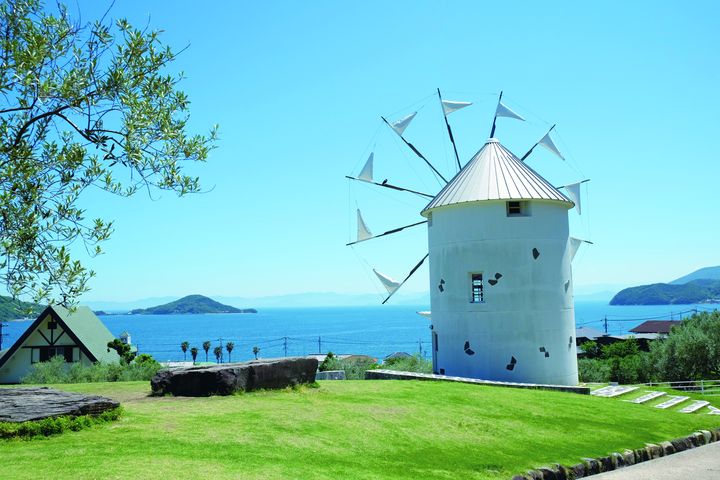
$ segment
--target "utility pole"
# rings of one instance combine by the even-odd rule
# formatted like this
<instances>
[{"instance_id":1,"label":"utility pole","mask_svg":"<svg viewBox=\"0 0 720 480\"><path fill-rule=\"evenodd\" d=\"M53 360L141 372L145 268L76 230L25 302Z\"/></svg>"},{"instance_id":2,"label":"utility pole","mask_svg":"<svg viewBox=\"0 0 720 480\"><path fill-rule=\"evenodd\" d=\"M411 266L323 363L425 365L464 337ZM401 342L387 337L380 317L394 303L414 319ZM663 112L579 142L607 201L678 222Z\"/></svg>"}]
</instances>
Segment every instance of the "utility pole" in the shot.
<instances>
[{"instance_id":1,"label":"utility pole","mask_svg":"<svg viewBox=\"0 0 720 480\"><path fill-rule=\"evenodd\" d=\"M605 315L604 320L604 329L606 336L608 333L608 324L607 315Z\"/></svg>"},{"instance_id":2,"label":"utility pole","mask_svg":"<svg viewBox=\"0 0 720 480\"><path fill-rule=\"evenodd\" d=\"M322 350L321 345L321 336L318 336L318 354L321 354Z\"/></svg>"},{"instance_id":3,"label":"utility pole","mask_svg":"<svg viewBox=\"0 0 720 480\"><path fill-rule=\"evenodd\" d=\"M422 355L422 341L420 338L418 341L419 353L421 357Z\"/></svg>"},{"instance_id":4,"label":"utility pole","mask_svg":"<svg viewBox=\"0 0 720 480\"><path fill-rule=\"evenodd\" d=\"M287 343L288 337L283 337L284 343L284 356L287 357Z\"/></svg>"}]
</instances>

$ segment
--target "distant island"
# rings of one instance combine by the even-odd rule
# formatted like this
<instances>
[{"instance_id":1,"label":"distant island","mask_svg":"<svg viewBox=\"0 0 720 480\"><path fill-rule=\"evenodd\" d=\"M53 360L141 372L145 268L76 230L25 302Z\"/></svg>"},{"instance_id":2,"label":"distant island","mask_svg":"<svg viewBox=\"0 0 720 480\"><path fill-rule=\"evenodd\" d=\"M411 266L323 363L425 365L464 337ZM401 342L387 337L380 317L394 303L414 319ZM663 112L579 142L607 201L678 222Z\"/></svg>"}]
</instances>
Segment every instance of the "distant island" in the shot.
<instances>
[{"instance_id":1,"label":"distant island","mask_svg":"<svg viewBox=\"0 0 720 480\"><path fill-rule=\"evenodd\" d=\"M720 303L720 266L704 268L668 283L660 283L627 288L616 294L610 301L610 305L658 305L681 304L712 303Z\"/></svg>"},{"instance_id":2,"label":"distant island","mask_svg":"<svg viewBox=\"0 0 720 480\"><path fill-rule=\"evenodd\" d=\"M44 310L45 306L34 303L25 302L6 296L0 296L0 322L26 318L26 317L35 318Z\"/></svg>"},{"instance_id":3,"label":"distant island","mask_svg":"<svg viewBox=\"0 0 720 480\"><path fill-rule=\"evenodd\" d=\"M163 305L142 309L133 309L130 314L156 315L175 314L198 314L221 313L257 313L257 310L253 308L241 309L226 305L220 303L202 295L190 295L177 300Z\"/></svg>"}]
</instances>

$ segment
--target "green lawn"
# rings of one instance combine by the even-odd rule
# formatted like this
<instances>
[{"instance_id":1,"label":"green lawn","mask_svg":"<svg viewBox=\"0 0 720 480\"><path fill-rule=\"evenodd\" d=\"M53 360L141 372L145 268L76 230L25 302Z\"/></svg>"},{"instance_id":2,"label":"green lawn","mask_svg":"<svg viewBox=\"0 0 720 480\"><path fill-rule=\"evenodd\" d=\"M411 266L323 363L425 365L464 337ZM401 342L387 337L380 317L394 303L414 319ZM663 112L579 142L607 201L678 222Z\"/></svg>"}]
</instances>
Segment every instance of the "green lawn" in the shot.
<instances>
[{"instance_id":1,"label":"green lawn","mask_svg":"<svg viewBox=\"0 0 720 480\"><path fill-rule=\"evenodd\" d=\"M61 385L56 388L110 396L121 401L126 413L116 422L48 438L0 441L1 477L14 479L37 478L172 478L195 479L242 478L328 478L425 478L508 478L527 469L551 463L576 464L581 457L606 455L611 452L686 435L696 430L720 426L718 416L669 412L616 400L571 394L433 382L395 381L325 381L318 387L211 398L148 397L149 385L145 382Z\"/></svg>"}]
</instances>

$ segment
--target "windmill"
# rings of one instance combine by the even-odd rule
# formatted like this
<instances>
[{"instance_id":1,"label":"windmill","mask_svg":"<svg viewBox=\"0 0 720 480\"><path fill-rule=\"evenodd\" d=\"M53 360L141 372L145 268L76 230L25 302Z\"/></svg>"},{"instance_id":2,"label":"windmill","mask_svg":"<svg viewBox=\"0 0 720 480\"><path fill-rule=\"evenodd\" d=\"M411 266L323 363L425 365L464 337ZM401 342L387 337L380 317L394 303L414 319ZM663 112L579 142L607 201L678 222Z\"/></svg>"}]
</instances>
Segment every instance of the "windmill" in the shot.
<instances>
[{"instance_id":1,"label":"windmill","mask_svg":"<svg viewBox=\"0 0 720 480\"><path fill-rule=\"evenodd\" d=\"M393 121L380 117L403 143L443 184L439 192L430 193L406 188L384 180L378 182L373 176L374 153L370 154L360 173L347 179L426 198L429 202L421 212L424 220L373 234L358 208L356 214L357 236L350 246L388 236L424 224L428 231L428 252L398 281L374 267L373 272L387 292L382 304L386 303L429 258L433 368L436 373L494 380L569 385L577 383L577 372L571 262L583 240L569 236L568 211L575 207L580 214L580 186L586 180L556 188L524 162L537 146L541 146L564 159L550 135L555 125L519 159L495 138L498 118L525 119L503 103L501 91L496 107L489 140L465 165L460 159L448 116L458 110L471 106L471 102L444 100L438 88L437 93L458 170L454 178L448 179L404 136L417 111Z\"/></svg>"}]
</instances>

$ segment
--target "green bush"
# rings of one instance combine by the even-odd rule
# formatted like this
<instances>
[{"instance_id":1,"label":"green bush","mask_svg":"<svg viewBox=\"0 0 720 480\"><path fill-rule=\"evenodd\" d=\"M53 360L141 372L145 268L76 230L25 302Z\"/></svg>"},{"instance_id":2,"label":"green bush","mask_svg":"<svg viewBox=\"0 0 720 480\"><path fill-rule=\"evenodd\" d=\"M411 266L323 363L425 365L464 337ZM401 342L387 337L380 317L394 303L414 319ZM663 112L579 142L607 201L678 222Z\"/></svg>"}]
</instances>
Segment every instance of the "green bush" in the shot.
<instances>
[{"instance_id":1,"label":"green bush","mask_svg":"<svg viewBox=\"0 0 720 480\"><path fill-rule=\"evenodd\" d=\"M321 363L318 368L319 371L342 370L345 372L346 379L353 380L364 379L366 370L379 368L378 364L372 361L356 360L344 360L340 359L331 352L328 352L325 359Z\"/></svg>"},{"instance_id":2,"label":"green bush","mask_svg":"<svg viewBox=\"0 0 720 480\"><path fill-rule=\"evenodd\" d=\"M604 383L609 381L610 377L610 366L608 362L601 359L582 358L578 360L578 368L580 381L588 383Z\"/></svg>"},{"instance_id":3,"label":"green bush","mask_svg":"<svg viewBox=\"0 0 720 480\"><path fill-rule=\"evenodd\" d=\"M52 358L48 361L34 364L29 374L21 379L21 383L30 384L84 383L99 382L138 381L146 381L151 379L162 366L149 355L143 354L130 363L97 363L88 366L78 362L67 364L63 357L57 356Z\"/></svg>"},{"instance_id":4,"label":"green bush","mask_svg":"<svg viewBox=\"0 0 720 480\"><path fill-rule=\"evenodd\" d=\"M423 373L432 373L432 361L422 357L418 352L412 356L406 357L398 357L387 360L383 363L382 368L392 370L399 371Z\"/></svg>"},{"instance_id":5,"label":"green bush","mask_svg":"<svg viewBox=\"0 0 720 480\"><path fill-rule=\"evenodd\" d=\"M98 424L116 420L122 414L122 406L114 409L106 411L98 415L86 415L75 417L63 416L34 421L29 421L17 423L13 422L0 422L0 439L17 438L30 438L38 436L47 436L59 434L68 430L77 431Z\"/></svg>"}]
</instances>

